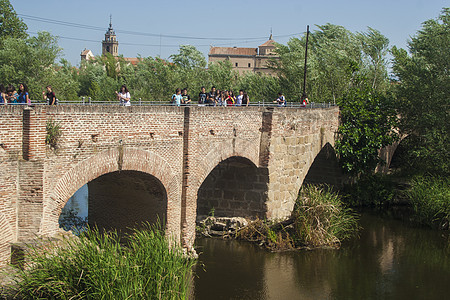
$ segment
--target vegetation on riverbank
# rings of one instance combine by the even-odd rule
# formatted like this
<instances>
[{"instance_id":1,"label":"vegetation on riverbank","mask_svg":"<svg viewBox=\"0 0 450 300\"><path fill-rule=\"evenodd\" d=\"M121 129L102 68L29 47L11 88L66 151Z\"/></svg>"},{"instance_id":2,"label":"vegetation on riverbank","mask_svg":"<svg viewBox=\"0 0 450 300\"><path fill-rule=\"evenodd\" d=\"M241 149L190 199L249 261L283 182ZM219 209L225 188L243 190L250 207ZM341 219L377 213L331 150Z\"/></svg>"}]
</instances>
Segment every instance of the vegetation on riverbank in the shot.
<instances>
[{"instance_id":1,"label":"vegetation on riverbank","mask_svg":"<svg viewBox=\"0 0 450 300\"><path fill-rule=\"evenodd\" d=\"M443 229L444 230L449 229L450 213L450 181L448 178L438 177L433 177L417 176L411 180L411 187L406 193L411 202L414 212L414 218L419 222L427 225L433 228Z\"/></svg>"},{"instance_id":2,"label":"vegetation on riverbank","mask_svg":"<svg viewBox=\"0 0 450 300\"><path fill-rule=\"evenodd\" d=\"M62 246L56 246L47 251L37 248L32 250L27 261L28 268L19 271L17 279L17 298L22 299L153 299L185 299L188 294L188 285L195 260L186 257L181 248L169 242L160 228L146 224L142 230L136 230L128 236L126 246L121 242L117 232L100 233L98 230L90 229L80 234L79 238L65 240Z\"/></svg>"},{"instance_id":3,"label":"vegetation on riverbank","mask_svg":"<svg viewBox=\"0 0 450 300\"><path fill-rule=\"evenodd\" d=\"M251 223L247 226L237 231L236 236L239 239L257 242L266 248L277 251L299 248L313 248L326 247L339 248L341 242L357 234L359 229L357 216L350 209L345 207L339 195L328 188L324 186L318 186L310 185L302 188L290 219L279 223L271 223L266 221L258 220Z\"/></svg>"}]
</instances>

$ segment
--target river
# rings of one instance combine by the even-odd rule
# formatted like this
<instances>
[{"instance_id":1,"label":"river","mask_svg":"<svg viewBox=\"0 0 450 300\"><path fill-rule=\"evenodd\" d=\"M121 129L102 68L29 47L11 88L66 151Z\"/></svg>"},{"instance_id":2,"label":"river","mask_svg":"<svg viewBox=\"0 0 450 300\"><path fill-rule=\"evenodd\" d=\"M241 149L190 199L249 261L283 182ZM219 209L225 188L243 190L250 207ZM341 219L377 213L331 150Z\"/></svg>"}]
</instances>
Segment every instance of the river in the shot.
<instances>
[{"instance_id":1,"label":"river","mask_svg":"<svg viewBox=\"0 0 450 300\"><path fill-rule=\"evenodd\" d=\"M200 255L192 290L191 299L355 299L450 299L450 246L442 232L416 227L402 221L385 218L365 212L361 217L362 230L359 237L347 242L338 250L322 250L276 253L271 253L247 242L204 238L196 240L196 248Z\"/></svg>"},{"instance_id":2,"label":"river","mask_svg":"<svg viewBox=\"0 0 450 300\"><path fill-rule=\"evenodd\" d=\"M339 250L325 249L321 250L271 253L251 243L229 240L200 238L196 240L196 250L200 254L191 290L191 299L250 299L255 300L327 299L450 299L450 245L448 233L414 226L407 222L396 220L391 217L383 217L370 213L362 213L360 221L362 228L359 237L343 243ZM81 217L87 216L87 186L83 186L70 200L66 208L76 209Z\"/></svg>"}]
</instances>

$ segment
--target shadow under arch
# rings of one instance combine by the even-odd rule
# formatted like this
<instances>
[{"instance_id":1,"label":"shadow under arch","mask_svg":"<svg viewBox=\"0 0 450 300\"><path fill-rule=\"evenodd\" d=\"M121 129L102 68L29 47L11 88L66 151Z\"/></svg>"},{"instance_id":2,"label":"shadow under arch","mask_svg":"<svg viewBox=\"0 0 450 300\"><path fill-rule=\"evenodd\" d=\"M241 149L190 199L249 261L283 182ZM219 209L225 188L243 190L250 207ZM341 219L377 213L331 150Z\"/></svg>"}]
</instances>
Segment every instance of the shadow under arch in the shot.
<instances>
[{"instance_id":1,"label":"shadow under arch","mask_svg":"<svg viewBox=\"0 0 450 300\"><path fill-rule=\"evenodd\" d=\"M121 171L136 171L152 175L159 180L165 190L167 199L167 212L166 229L177 236L179 236L180 228L180 203L181 185L176 174L167 162L161 157L153 152L132 148L117 148L103 151L92 156L78 163L73 167L62 175L57 181L55 187L44 201L44 208L41 223L40 234L45 235L51 235L57 232L59 227L58 220L62 209L70 197L82 186L105 174Z\"/></svg>"},{"instance_id":2,"label":"shadow under arch","mask_svg":"<svg viewBox=\"0 0 450 300\"><path fill-rule=\"evenodd\" d=\"M338 159L335 151L333 147L330 143L326 143L319 152L316 156L307 173L303 181L302 185L309 184L325 184L331 186L335 188L341 188L343 183L343 175L341 170L339 166Z\"/></svg>"},{"instance_id":3,"label":"shadow under arch","mask_svg":"<svg viewBox=\"0 0 450 300\"><path fill-rule=\"evenodd\" d=\"M160 223L164 226L166 222L167 202L167 195L166 190L159 179L150 174L138 171L123 170L105 174L93 180L88 183L88 221L89 225L108 230L113 229L123 232L129 232L131 228L139 228L145 221L151 224Z\"/></svg>"},{"instance_id":4,"label":"shadow under arch","mask_svg":"<svg viewBox=\"0 0 450 300\"><path fill-rule=\"evenodd\" d=\"M217 165L204 180L197 193L197 216L213 215L219 217L237 217L264 218L266 211L266 203L268 184L268 176L267 169L263 168L258 168L252 161L247 158L238 156L232 156L217 164Z\"/></svg>"}]
</instances>

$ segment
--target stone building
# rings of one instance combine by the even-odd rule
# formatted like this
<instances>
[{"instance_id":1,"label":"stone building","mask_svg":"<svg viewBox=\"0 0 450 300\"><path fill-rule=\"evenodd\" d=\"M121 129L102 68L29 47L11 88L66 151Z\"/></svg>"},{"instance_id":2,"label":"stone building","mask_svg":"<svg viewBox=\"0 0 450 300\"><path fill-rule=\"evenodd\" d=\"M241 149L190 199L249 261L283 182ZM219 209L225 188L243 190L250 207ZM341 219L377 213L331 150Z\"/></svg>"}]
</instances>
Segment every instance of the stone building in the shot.
<instances>
[{"instance_id":1,"label":"stone building","mask_svg":"<svg viewBox=\"0 0 450 300\"><path fill-rule=\"evenodd\" d=\"M267 67L270 59L279 59L275 51L276 46L271 34L268 40L257 48L229 47L211 47L208 56L209 62L213 62L229 60L235 70L242 74L245 72L252 72L264 74L274 75L274 71Z\"/></svg>"}]
</instances>

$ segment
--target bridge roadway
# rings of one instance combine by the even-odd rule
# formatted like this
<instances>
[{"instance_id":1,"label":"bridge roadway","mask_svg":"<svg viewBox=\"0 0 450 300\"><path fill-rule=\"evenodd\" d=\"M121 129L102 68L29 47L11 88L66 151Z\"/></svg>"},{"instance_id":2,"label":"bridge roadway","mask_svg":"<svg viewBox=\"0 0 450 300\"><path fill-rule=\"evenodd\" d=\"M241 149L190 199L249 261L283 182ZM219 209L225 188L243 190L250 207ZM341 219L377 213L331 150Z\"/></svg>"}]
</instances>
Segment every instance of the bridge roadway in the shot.
<instances>
[{"instance_id":1,"label":"bridge roadway","mask_svg":"<svg viewBox=\"0 0 450 300\"><path fill-rule=\"evenodd\" d=\"M52 236L60 230L58 220L65 203L79 188L88 183L89 189L89 223L104 225L128 225L138 221L154 219L155 214L164 219L167 232L189 249L194 244L196 213L203 214L214 208L216 215L241 216L259 216L274 220L290 215L299 190L305 179L340 184L340 179L334 169L336 163L333 149L339 114L338 107L308 109L302 108L254 107L189 107L133 106L129 107L64 105L56 106L10 106L0 106L0 255L3 264L8 260L11 243L27 241L39 236ZM61 134L55 149L46 144L46 124L50 119L59 124ZM121 218L129 218L122 223Z\"/></svg>"}]
</instances>

